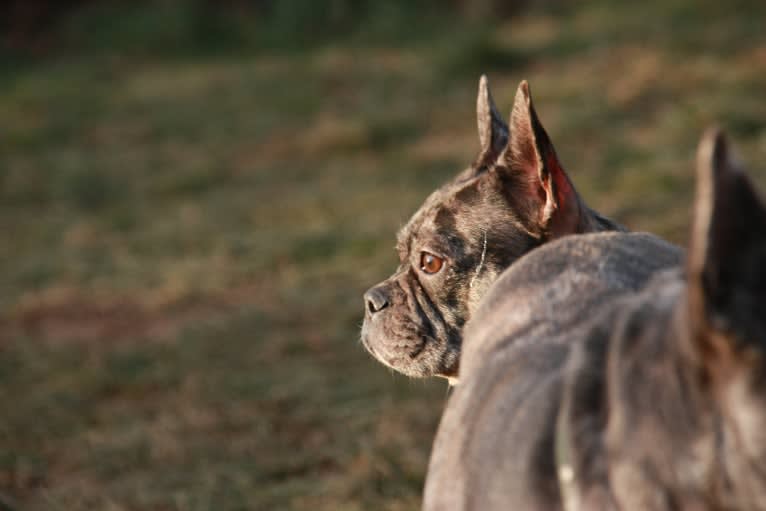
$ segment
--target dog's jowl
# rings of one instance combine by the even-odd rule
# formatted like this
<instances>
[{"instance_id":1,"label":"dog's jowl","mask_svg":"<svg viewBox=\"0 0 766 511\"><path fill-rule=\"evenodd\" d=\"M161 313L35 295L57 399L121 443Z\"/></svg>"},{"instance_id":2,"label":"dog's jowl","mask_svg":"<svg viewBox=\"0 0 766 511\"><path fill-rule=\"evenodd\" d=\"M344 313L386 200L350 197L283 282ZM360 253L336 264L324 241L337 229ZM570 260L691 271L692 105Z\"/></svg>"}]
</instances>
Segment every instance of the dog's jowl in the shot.
<instances>
[{"instance_id":1,"label":"dog's jowl","mask_svg":"<svg viewBox=\"0 0 766 511\"><path fill-rule=\"evenodd\" d=\"M698 150L697 195L686 266L671 267L679 252L655 238L639 234L596 234L566 238L528 254L500 278L466 328L461 378L442 419L429 466L424 503L426 510L607 510L766 510L766 209L717 131L706 134Z\"/></svg>"},{"instance_id":2,"label":"dog's jowl","mask_svg":"<svg viewBox=\"0 0 766 511\"><path fill-rule=\"evenodd\" d=\"M523 81L518 88L509 124L505 124L491 98L486 79L482 76L477 103L478 127L481 151L473 164L431 195L398 234L397 247L400 265L391 277L365 292L365 318L362 330L362 342L370 353L382 363L410 376L422 377L437 375L453 379L457 377L463 327L490 286L505 268L535 247L566 234L619 229L617 225L589 209L578 195L556 156L553 146L535 112L528 85Z\"/></svg>"}]
</instances>

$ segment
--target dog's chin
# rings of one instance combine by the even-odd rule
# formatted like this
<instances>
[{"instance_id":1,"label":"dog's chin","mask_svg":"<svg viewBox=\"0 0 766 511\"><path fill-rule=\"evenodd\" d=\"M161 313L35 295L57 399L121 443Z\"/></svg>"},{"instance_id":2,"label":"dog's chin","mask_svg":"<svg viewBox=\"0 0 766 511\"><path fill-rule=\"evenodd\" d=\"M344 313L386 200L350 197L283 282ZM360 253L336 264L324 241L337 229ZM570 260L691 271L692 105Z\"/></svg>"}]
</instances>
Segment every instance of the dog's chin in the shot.
<instances>
[{"instance_id":1,"label":"dog's chin","mask_svg":"<svg viewBox=\"0 0 766 511\"><path fill-rule=\"evenodd\" d=\"M362 343L370 354L377 360L386 366L400 373L410 377L421 378L436 376L453 377L457 375L457 362L460 351L449 347L447 343L426 335L389 336L377 335L366 321L362 330Z\"/></svg>"}]
</instances>

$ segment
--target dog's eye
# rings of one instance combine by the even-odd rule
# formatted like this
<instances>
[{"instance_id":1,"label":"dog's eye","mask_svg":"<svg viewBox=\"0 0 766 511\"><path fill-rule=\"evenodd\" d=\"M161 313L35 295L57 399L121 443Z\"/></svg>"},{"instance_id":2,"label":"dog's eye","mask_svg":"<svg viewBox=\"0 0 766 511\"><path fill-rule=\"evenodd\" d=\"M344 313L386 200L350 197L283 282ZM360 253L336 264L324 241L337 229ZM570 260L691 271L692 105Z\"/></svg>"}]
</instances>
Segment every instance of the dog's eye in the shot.
<instances>
[{"instance_id":1,"label":"dog's eye","mask_svg":"<svg viewBox=\"0 0 766 511\"><path fill-rule=\"evenodd\" d=\"M443 265L444 261L443 259L433 254L425 251L421 253L420 266L422 271L428 274L434 274L440 271Z\"/></svg>"}]
</instances>

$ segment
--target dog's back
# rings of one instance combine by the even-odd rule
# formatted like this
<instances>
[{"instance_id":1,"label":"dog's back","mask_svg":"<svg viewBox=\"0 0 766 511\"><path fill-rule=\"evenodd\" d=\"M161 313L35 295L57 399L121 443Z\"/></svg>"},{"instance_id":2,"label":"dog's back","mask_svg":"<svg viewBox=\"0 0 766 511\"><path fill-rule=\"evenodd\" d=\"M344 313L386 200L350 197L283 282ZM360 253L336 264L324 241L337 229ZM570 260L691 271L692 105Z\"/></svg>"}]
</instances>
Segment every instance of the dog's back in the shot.
<instances>
[{"instance_id":1,"label":"dog's back","mask_svg":"<svg viewBox=\"0 0 766 511\"><path fill-rule=\"evenodd\" d=\"M432 456L425 496L425 509L580 509L661 510L691 509L766 510L766 264L766 207L721 133L712 129L702 140L698 153L697 190L686 266L673 268L680 254L673 248L647 235L591 235L566 239L530 253L504 275L466 332L464 377L444 415Z\"/></svg>"},{"instance_id":2,"label":"dog's back","mask_svg":"<svg viewBox=\"0 0 766 511\"><path fill-rule=\"evenodd\" d=\"M461 380L445 411L434 446L425 492L424 509L556 509L560 500L554 453L554 430L560 402L562 371L573 340L582 337L596 324L602 326L609 323L608 313L623 296L631 296L659 271L679 266L681 259L681 250L649 234L601 233L567 237L531 252L506 271L494 285L466 329L461 365Z\"/></svg>"}]
</instances>

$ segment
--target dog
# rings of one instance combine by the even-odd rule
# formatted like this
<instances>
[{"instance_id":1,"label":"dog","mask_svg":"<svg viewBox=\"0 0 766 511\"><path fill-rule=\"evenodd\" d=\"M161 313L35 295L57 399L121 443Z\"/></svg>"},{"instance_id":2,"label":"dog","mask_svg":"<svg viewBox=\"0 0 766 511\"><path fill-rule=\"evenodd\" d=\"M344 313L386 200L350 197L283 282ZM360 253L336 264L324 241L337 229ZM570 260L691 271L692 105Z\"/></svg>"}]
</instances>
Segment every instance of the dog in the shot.
<instances>
[{"instance_id":1,"label":"dog","mask_svg":"<svg viewBox=\"0 0 766 511\"><path fill-rule=\"evenodd\" d=\"M694 218L685 265L672 267L679 250L645 234L600 234L570 237L541 248L517 262L498 280L466 328L461 379L446 408L434 444L424 494L424 510L743 510L766 509L766 209L719 131L713 130L704 136L698 150Z\"/></svg>"},{"instance_id":2,"label":"dog","mask_svg":"<svg viewBox=\"0 0 766 511\"><path fill-rule=\"evenodd\" d=\"M371 288L364 294L365 314L361 337L363 345L377 360L401 373L413 377L443 376L454 383L457 379L463 328L489 287L504 270L525 253L545 243L569 234L611 230L624 230L621 226L587 207L575 189L556 155L554 148L534 109L529 86L525 80L519 85L508 125L503 121L492 98L486 76L481 76L477 101L477 119L481 150L474 163L432 194L398 234L396 246L400 264L392 276Z\"/></svg>"}]
</instances>

